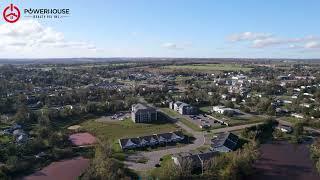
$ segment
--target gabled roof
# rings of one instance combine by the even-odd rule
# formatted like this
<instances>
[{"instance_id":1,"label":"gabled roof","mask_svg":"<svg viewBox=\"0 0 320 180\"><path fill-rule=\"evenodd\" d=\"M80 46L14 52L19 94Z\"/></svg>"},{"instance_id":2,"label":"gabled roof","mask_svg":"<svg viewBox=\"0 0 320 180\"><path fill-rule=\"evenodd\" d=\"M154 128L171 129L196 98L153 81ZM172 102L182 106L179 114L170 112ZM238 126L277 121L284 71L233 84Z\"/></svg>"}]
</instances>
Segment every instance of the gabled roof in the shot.
<instances>
[{"instance_id":1,"label":"gabled roof","mask_svg":"<svg viewBox=\"0 0 320 180\"><path fill-rule=\"evenodd\" d=\"M140 144L140 140L136 138L129 138L127 139L121 139L119 140L121 147L125 148L137 146Z\"/></svg>"},{"instance_id":2,"label":"gabled roof","mask_svg":"<svg viewBox=\"0 0 320 180\"><path fill-rule=\"evenodd\" d=\"M176 132L173 132L171 137L174 139L180 139L180 140L184 139L184 134L183 136L182 132L178 131L174 131Z\"/></svg>"},{"instance_id":3,"label":"gabled roof","mask_svg":"<svg viewBox=\"0 0 320 180\"><path fill-rule=\"evenodd\" d=\"M236 149L238 144L238 140L239 138L235 134L228 132L227 133L223 133L219 134L217 138L211 141L213 142L212 147L217 148L223 146L227 147L229 149L234 150Z\"/></svg>"},{"instance_id":4,"label":"gabled roof","mask_svg":"<svg viewBox=\"0 0 320 180\"><path fill-rule=\"evenodd\" d=\"M207 151L209 152L192 153L180 153L172 156L175 157L176 157L179 162L180 163L185 160L189 160L192 161L193 167L201 167L203 162L207 161L211 159L215 156L219 154L219 152L211 151Z\"/></svg>"},{"instance_id":5,"label":"gabled roof","mask_svg":"<svg viewBox=\"0 0 320 180\"><path fill-rule=\"evenodd\" d=\"M140 137L140 139L144 139L145 140L149 142L147 143L157 143L158 141L158 139L156 135L152 135L150 136L146 136Z\"/></svg>"},{"instance_id":6,"label":"gabled roof","mask_svg":"<svg viewBox=\"0 0 320 180\"><path fill-rule=\"evenodd\" d=\"M218 155L220 153L215 151L214 151L211 151L207 152L198 154L199 158L203 161L207 161L213 158L213 157Z\"/></svg>"},{"instance_id":7,"label":"gabled roof","mask_svg":"<svg viewBox=\"0 0 320 180\"><path fill-rule=\"evenodd\" d=\"M172 133L161 133L163 134L158 134L158 139L163 138L166 140L171 140L172 138Z\"/></svg>"}]
</instances>

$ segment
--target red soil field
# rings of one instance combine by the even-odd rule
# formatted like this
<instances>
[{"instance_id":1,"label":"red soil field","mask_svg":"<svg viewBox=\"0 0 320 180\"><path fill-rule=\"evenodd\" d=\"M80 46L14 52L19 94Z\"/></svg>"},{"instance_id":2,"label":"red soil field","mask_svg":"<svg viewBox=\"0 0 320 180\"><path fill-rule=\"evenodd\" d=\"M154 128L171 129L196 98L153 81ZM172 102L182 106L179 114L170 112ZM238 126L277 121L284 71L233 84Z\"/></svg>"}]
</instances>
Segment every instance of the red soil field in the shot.
<instances>
[{"instance_id":1,"label":"red soil field","mask_svg":"<svg viewBox=\"0 0 320 180\"><path fill-rule=\"evenodd\" d=\"M89 159L86 159L81 157L77 157L72 159L55 162L52 163L48 166L39 171L36 172L28 176L23 178L23 180L76 180L89 166Z\"/></svg>"},{"instance_id":2,"label":"red soil field","mask_svg":"<svg viewBox=\"0 0 320 180\"><path fill-rule=\"evenodd\" d=\"M69 136L69 140L75 145L78 146L91 145L95 143L96 143L96 138L92 135L89 133L75 133L77 134L73 134Z\"/></svg>"}]
</instances>

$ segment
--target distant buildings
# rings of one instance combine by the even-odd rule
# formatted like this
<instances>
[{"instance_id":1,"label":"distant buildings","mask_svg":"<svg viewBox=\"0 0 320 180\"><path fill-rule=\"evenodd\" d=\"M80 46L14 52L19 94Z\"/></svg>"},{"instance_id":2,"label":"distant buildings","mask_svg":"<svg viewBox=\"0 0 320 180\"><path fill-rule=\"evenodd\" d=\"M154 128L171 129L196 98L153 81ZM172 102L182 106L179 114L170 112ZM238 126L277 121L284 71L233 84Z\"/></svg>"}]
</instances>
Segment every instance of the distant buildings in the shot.
<instances>
[{"instance_id":1,"label":"distant buildings","mask_svg":"<svg viewBox=\"0 0 320 180\"><path fill-rule=\"evenodd\" d=\"M212 108L213 112L215 112L221 114L227 114L225 113L231 114L235 114L239 113L238 110L230 108L227 108L223 106L213 106L213 110Z\"/></svg>"},{"instance_id":2,"label":"distant buildings","mask_svg":"<svg viewBox=\"0 0 320 180\"><path fill-rule=\"evenodd\" d=\"M168 143L173 143L182 142L180 141L184 140L184 136L180 131L177 131L169 133L156 134L148 136L145 136L133 138L127 138L119 139L119 144L122 150L132 149L139 148L157 146L155 145L160 145Z\"/></svg>"},{"instance_id":3,"label":"distant buildings","mask_svg":"<svg viewBox=\"0 0 320 180\"><path fill-rule=\"evenodd\" d=\"M219 134L217 138L213 139L212 142L211 148L213 151L224 152L230 152L236 150L236 149L238 146L239 140L238 136L232 133L228 132L227 133L223 133Z\"/></svg>"},{"instance_id":4,"label":"distant buildings","mask_svg":"<svg viewBox=\"0 0 320 180\"><path fill-rule=\"evenodd\" d=\"M132 105L132 110L131 115L132 121L134 121L136 123L146 123L154 121L158 120L157 119L157 112L154 108L150 107L147 106L139 103L140 104L136 104Z\"/></svg>"},{"instance_id":5,"label":"distant buildings","mask_svg":"<svg viewBox=\"0 0 320 180\"><path fill-rule=\"evenodd\" d=\"M176 111L183 115L192 115L197 113L197 109L194 107L188 104L178 101L174 102L170 102L169 104L169 108L174 110L175 111Z\"/></svg>"}]
</instances>

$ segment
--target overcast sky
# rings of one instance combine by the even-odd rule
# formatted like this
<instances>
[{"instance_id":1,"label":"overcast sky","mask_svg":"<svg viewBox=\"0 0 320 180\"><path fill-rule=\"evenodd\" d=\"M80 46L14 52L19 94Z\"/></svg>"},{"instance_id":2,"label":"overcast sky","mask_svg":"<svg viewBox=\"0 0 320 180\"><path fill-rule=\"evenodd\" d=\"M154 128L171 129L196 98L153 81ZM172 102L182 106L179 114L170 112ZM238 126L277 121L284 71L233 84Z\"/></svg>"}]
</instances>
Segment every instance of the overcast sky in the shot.
<instances>
[{"instance_id":1,"label":"overcast sky","mask_svg":"<svg viewBox=\"0 0 320 180\"><path fill-rule=\"evenodd\" d=\"M0 58L51 58L74 57L217 57L248 57L271 58L320 58L320 17L319 10L320 0L270 0L266 1L248 0L156 0L73 0L2 0L0 3L1 15L4 8L12 2L19 7L22 12L22 18L15 24L6 23L2 17L0 21ZM59 19L36 19L24 17L23 8L69 8L71 13L70 17Z\"/></svg>"}]
</instances>

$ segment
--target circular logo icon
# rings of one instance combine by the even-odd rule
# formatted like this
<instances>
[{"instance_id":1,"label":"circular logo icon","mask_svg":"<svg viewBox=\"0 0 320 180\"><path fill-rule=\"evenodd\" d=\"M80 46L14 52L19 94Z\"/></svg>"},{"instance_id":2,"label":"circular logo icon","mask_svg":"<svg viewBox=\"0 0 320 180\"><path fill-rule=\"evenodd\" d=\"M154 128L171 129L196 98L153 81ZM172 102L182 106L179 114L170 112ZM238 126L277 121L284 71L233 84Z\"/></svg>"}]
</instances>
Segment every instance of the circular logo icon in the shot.
<instances>
[{"instance_id":1,"label":"circular logo icon","mask_svg":"<svg viewBox=\"0 0 320 180\"><path fill-rule=\"evenodd\" d=\"M11 4L5 8L3 12L3 17L5 20L6 21L10 23L14 23L18 21L19 20L21 15L20 11L18 7L12 4Z\"/></svg>"}]
</instances>

